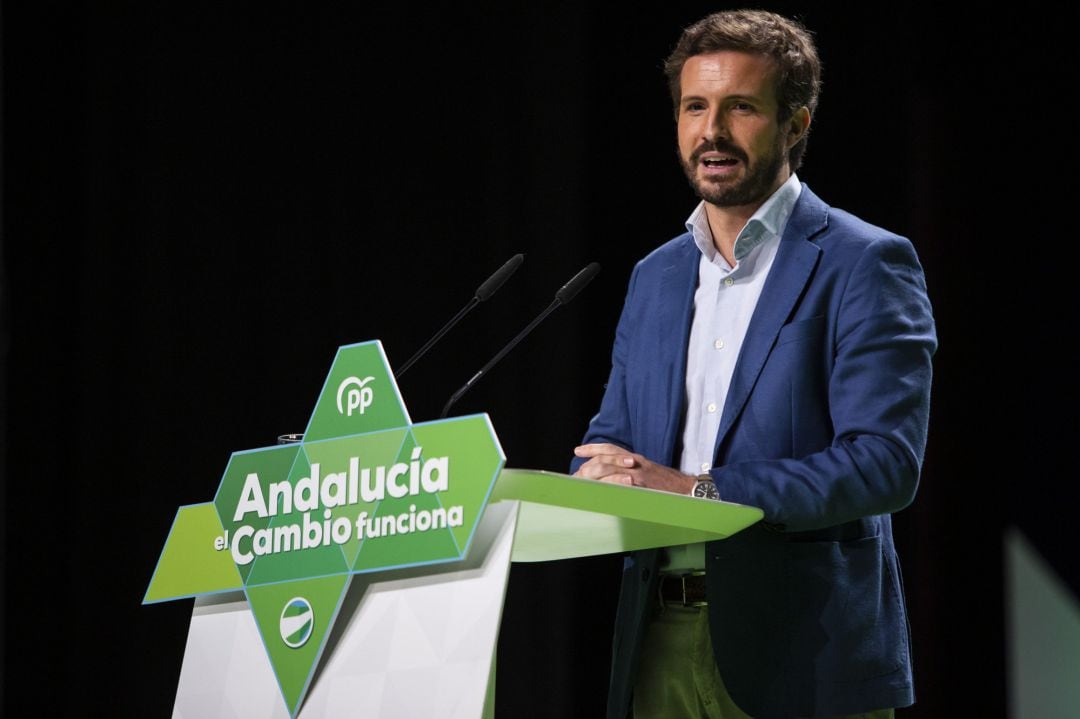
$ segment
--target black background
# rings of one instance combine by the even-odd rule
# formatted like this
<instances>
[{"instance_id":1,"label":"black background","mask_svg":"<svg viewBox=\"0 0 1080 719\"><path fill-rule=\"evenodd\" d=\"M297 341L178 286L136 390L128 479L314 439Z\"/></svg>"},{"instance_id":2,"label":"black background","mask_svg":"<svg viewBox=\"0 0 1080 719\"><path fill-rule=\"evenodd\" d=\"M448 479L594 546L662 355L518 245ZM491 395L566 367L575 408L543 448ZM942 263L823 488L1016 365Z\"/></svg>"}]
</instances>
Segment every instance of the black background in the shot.
<instances>
[{"instance_id":1,"label":"black background","mask_svg":"<svg viewBox=\"0 0 1080 719\"><path fill-rule=\"evenodd\" d=\"M604 271L576 301L554 314L455 406L455 413L489 412L512 466L561 470L600 400L616 318L633 262L677 232L695 202L675 162L673 122L660 65L683 26L722 5L689 2L636 6L595 2L483 2L440 6L303 3L39 3L3 6L3 426L3 713L13 716L169 716L182 657L191 602L139 605L177 506L211 498L231 451L268 445L281 433L302 431L338 345L381 338L392 365L403 363L512 253L526 253L524 268L402 379L401 388L414 422L436 418L448 396L549 302L557 288L589 261L600 261ZM918 702L904 717L1003 716L1007 699L1001 531L1018 524L1070 585L1080 593L1071 517L1074 469L1065 461L1077 428L1074 354L1073 112L1068 107L1076 66L1065 20L1027 5L1003 12L860 3L774 3L768 8L801 17L817 35L826 79L801 178L828 202L912 238L925 266L939 332L929 447L919 496L894 520L911 610ZM513 567L498 650L498 716L596 717L603 709L619 559L610 557Z\"/></svg>"}]
</instances>

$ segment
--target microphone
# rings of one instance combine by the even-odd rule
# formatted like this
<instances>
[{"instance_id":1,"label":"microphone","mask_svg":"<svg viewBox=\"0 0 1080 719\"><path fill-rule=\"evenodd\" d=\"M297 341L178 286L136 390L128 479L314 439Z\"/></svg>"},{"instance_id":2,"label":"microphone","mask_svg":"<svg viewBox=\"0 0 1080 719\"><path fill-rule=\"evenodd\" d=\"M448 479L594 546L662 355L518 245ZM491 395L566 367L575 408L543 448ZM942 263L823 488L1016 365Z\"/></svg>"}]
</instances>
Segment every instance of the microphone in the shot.
<instances>
[{"instance_id":1,"label":"microphone","mask_svg":"<svg viewBox=\"0 0 1080 719\"><path fill-rule=\"evenodd\" d=\"M524 255L520 253L515 255L505 263L477 288L472 299L401 367L395 372L395 376L399 378L440 339L470 311L478 304L490 298L520 266L524 259Z\"/></svg>"},{"instance_id":2,"label":"microphone","mask_svg":"<svg viewBox=\"0 0 1080 719\"><path fill-rule=\"evenodd\" d=\"M592 262L580 271L556 292L555 298L552 303L469 380L450 397L443 409L440 418L445 418L451 406L458 400L483 376L542 321L557 308L568 303L598 274L601 268L598 262Z\"/></svg>"}]
</instances>

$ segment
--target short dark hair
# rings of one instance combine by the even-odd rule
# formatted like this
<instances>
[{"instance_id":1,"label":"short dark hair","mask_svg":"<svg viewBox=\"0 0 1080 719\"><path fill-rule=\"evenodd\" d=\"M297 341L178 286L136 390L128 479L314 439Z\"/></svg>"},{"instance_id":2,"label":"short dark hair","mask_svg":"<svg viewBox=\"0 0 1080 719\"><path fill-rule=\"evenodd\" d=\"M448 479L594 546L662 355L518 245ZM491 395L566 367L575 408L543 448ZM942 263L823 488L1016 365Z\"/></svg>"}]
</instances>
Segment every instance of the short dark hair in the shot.
<instances>
[{"instance_id":1,"label":"short dark hair","mask_svg":"<svg viewBox=\"0 0 1080 719\"><path fill-rule=\"evenodd\" d=\"M680 77L684 64L690 57L728 50L765 55L772 59L776 68L776 90L779 106L778 121L784 123L801 107L807 107L812 117L816 109L821 82L821 65L811 33L799 22L770 12L754 10L735 10L714 13L686 28L664 65L677 117L681 95ZM792 171L800 167L807 143L807 133L789 151L789 164Z\"/></svg>"}]
</instances>

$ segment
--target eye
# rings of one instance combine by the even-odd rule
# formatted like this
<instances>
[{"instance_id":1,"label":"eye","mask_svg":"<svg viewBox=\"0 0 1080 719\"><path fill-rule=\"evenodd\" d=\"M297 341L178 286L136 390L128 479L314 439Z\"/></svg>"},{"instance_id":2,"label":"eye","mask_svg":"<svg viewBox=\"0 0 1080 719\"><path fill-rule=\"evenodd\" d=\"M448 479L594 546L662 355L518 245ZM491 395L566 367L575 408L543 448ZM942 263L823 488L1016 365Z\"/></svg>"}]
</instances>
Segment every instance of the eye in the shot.
<instances>
[{"instance_id":1,"label":"eye","mask_svg":"<svg viewBox=\"0 0 1080 719\"><path fill-rule=\"evenodd\" d=\"M748 102L742 101L738 101L732 104L732 109L736 111L747 113L755 111L755 107Z\"/></svg>"},{"instance_id":2,"label":"eye","mask_svg":"<svg viewBox=\"0 0 1080 719\"><path fill-rule=\"evenodd\" d=\"M706 107L704 102L697 100L690 100L685 103L684 108L685 112L694 113L705 111Z\"/></svg>"}]
</instances>

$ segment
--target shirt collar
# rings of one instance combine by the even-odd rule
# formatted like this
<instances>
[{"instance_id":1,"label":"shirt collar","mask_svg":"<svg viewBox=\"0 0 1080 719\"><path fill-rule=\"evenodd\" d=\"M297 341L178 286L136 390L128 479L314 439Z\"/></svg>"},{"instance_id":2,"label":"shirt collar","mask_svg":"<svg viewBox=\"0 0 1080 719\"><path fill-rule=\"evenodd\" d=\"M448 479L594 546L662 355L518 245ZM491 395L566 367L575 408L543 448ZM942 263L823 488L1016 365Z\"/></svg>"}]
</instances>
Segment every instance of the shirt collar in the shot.
<instances>
[{"instance_id":1,"label":"shirt collar","mask_svg":"<svg viewBox=\"0 0 1080 719\"><path fill-rule=\"evenodd\" d=\"M770 196L752 216L740 232L734 246L734 257L737 263L768 238L777 237L782 233L800 195L803 187L794 172L788 180ZM704 201L701 201L686 221L686 229L692 233L695 243L704 256L711 262L715 262L718 255L709 226Z\"/></svg>"}]
</instances>

